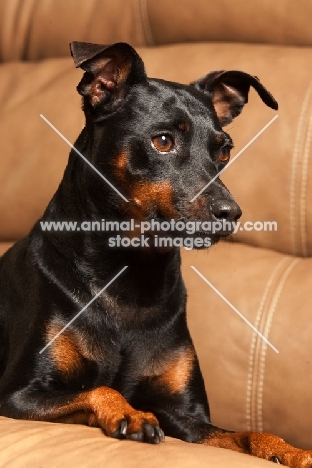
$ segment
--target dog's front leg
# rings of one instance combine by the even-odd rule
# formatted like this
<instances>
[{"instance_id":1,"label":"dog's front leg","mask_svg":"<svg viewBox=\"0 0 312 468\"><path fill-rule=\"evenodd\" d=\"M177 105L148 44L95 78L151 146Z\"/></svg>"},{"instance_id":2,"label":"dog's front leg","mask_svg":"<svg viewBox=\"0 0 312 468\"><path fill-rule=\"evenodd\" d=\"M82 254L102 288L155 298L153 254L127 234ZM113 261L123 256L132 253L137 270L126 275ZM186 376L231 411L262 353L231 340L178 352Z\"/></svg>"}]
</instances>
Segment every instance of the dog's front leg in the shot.
<instances>
[{"instance_id":1,"label":"dog's front leg","mask_svg":"<svg viewBox=\"0 0 312 468\"><path fill-rule=\"evenodd\" d=\"M84 424L101 428L106 435L116 438L125 438L138 441L153 443L157 443L164 440L164 434L160 427L157 419L152 413L135 410L123 397L120 393L108 387L103 386L83 392L64 395L51 392L47 393L36 390L30 386L13 393L1 402L1 415L14 418L56 422Z\"/></svg>"},{"instance_id":2,"label":"dog's front leg","mask_svg":"<svg viewBox=\"0 0 312 468\"><path fill-rule=\"evenodd\" d=\"M166 434L190 442L227 449L272 461L291 468L312 468L312 451L304 450L296 448L287 443L282 439L271 434L251 432L236 432L228 431L217 427L202 421L198 413L199 405L197 404L196 415L189 407L189 415L183 410L172 406L170 411L163 410L155 411L161 425L165 430ZM176 395L176 401L182 401L183 395Z\"/></svg>"}]
</instances>

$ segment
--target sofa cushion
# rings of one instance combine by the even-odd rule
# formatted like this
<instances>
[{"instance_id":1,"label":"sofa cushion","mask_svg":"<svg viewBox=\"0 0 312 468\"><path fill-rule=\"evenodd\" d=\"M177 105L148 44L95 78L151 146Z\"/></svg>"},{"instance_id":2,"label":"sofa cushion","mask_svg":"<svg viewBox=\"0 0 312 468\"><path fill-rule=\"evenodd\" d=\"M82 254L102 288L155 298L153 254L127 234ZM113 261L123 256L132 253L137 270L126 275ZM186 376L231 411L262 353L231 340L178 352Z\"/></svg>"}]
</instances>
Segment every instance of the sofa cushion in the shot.
<instances>
[{"instance_id":1,"label":"sofa cushion","mask_svg":"<svg viewBox=\"0 0 312 468\"><path fill-rule=\"evenodd\" d=\"M191 4L188 0L179 0L179 7L175 2L147 0L76 0L26 0L1 0L0 5L0 61L17 60L35 60L52 57L66 57L68 53L68 43L74 40L107 44L120 41L129 42L134 46L151 45L162 45L170 43L204 41L267 43L294 45L312 45L312 35L310 20L312 9L311 3L305 0L276 2L265 2L261 0L241 0L235 3L231 0L224 0L207 4L207 0L193 0Z\"/></svg>"},{"instance_id":2,"label":"sofa cushion","mask_svg":"<svg viewBox=\"0 0 312 468\"><path fill-rule=\"evenodd\" d=\"M310 414L312 378L311 365L312 344L311 301L311 288L309 279L312 266L312 259L303 259L245 245L222 243L205 252L183 252L183 271L188 293L188 320L204 377L209 398L213 423L222 427L242 431L249 430L269 432L281 436L290 443L305 448L310 448L312 425ZM229 301L279 352L274 351L225 301ZM221 293L221 297L192 269L192 265Z\"/></svg>"},{"instance_id":3,"label":"sofa cushion","mask_svg":"<svg viewBox=\"0 0 312 468\"><path fill-rule=\"evenodd\" d=\"M1 0L0 5L0 61L25 60L35 60L52 57L67 57L69 52L68 43L75 40L107 44L114 42L130 42L135 46L146 44L143 20L145 11L137 0L88 0L53 0L53 3L49 0Z\"/></svg>"},{"instance_id":4,"label":"sofa cushion","mask_svg":"<svg viewBox=\"0 0 312 468\"><path fill-rule=\"evenodd\" d=\"M2 256L12 245L12 243L10 243L0 242L0 256Z\"/></svg>"},{"instance_id":5,"label":"sofa cushion","mask_svg":"<svg viewBox=\"0 0 312 468\"><path fill-rule=\"evenodd\" d=\"M171 438L167 438L165 443L158 445L151 445L128 441L121 441L104 436L100 429L86 427L78 425L25 421L21 421L0 417L1 466L19 468L53 468L64 466L71 468L93 468L101 466L108 468L119 468L123 466L130 468L136 468L146 466L151 468L168 467L199 468L216 467L247 468L251 465L256 468L273 466L270 462L227 450L187 443Z\"/></svg>"},{"instance_id":6,"label":"sofa cushion","mask_svg":"<svg viewBox=\"0 0 312 468\"><path fill-rule=\"evenodd\" d=\"M312 45L312 33L310 19L312 12L312 5L304 0L300 0L295 3L291 0L285 0L281 2L269 2L261 0L241 0L237 3L230 0L224 0L217 2L209 2L209 7L206 0L193 0L191 4L188 0L179 0L178 9L176 3L165 0L147 0L147 8L150 31L150 44L161 44L196 41L235 42L263 43L297 45ZM143 6L146 1L142 1Z\"/></svg>"}]
</instances>

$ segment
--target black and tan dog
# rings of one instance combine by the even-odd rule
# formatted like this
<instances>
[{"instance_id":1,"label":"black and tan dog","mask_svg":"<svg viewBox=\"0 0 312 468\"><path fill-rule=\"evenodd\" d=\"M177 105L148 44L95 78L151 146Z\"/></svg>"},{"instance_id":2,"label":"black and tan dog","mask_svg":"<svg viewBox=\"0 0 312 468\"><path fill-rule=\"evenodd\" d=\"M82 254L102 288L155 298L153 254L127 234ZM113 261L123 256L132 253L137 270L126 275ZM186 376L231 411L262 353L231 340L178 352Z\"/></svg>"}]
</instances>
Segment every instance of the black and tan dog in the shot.
<instances>
[{"instance_id":1,"label":"black and tan dog","mask_svg":"<svg viewBox=\"0 0 312 468\"><path fill-rule=\"evenodd\" d=\"M149 248L112 248L108 246L108 234L101 232L43 232L39 221L27 237L21 240L0 259L0 414L14 418L84 424L100 427L109 436L153 443L163 442L164 434L186 441L227 448L250 454L292 467L312 467L312 451L297 450L273 435L246 432L236 433L217 428L210 423L209 409L200 368L186 322L185 310L186 294L180 270L180 253L178 248L157 248L152 241ZM106 46L74 42L71 47L75 65L86 71L77 89L83 97L86 125L74 146L127 198L127 202L109 186L73 150L60 186L46 210L41 221L128 220L235 220L241 215L240 209L218 177L193 203L189 202L227 163L232 145L231 138L221 129L240 113L247 100L250 86L254 87L265 104L276 109L277 103L256 77L237 71L213 72L188 86L156 79L147 79L142 60L130 46L122 43ZM125 265L126 270L68 327L53 341L55 337ZM194 232L194 237L202 238L203 232ZM212 243L218 240L215 234L211 239Z\"/></svg>"}]
</instances>

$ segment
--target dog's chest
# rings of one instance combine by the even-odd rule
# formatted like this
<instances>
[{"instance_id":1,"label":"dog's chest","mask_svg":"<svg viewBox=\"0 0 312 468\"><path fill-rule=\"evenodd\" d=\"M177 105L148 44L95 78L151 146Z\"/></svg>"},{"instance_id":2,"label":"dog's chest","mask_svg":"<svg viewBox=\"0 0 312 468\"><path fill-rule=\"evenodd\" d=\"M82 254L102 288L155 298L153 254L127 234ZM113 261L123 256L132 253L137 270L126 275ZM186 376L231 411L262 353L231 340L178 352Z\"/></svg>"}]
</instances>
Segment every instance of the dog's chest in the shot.
<instances>
[{"instance_id":1,"label":"dog's chest","mask_svg":"<svg viewBox=\"0 0 312 468\"><path fill-rule=\"evenodd\" d=\"M121 391L123 387L138 382L143 379L155 377L164 372L171 361L172 351L167 351L172 347L160 330L143 331L139 328L121 329L102 327L94 328L77 327L73 328L69 327L53 341L46 351L49 355L53 363L53 374L67 385L84 388L96 385L104 385L116 387ZM48 328L47 339L52 339L59 331L59 326L53 325Z\"/></svg>"}]
</instances>

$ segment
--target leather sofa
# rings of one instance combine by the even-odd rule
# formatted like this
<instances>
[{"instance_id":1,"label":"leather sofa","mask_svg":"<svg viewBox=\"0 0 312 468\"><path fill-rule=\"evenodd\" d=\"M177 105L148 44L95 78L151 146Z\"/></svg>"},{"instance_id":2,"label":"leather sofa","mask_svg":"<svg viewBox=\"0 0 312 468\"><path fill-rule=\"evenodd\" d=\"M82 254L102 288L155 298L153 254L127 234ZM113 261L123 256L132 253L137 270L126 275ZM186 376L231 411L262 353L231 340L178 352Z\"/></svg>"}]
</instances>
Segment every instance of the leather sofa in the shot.
<instances>
[{"instance_id":1,"label":"leather sofa","mask_svg":"<svg viewBox=\"0 0 312 468\"><path fill-rule=\"evenodd\" d=\"M310 410L312 401L312 323L311 318L312 242L312 168L310 160L312 131L312 30L311 26L312 4L306 0L276 2L243 0L210 2L206 0L156 0L3 0L0 4L0 254L26 233L40 216L61 179L69 151L67 144L39 117L42 113L69 141L74 142L84 123L80 100L75 88L81 77L81 70L75 70L67 44L73 40L99 43L128 42L135 46L145 62L149 76L187 83L215 69L239 69L258 76L279 102L279 112L266 108L253 90L243 113L227 129L235 143L234 156L277 115L275 119L223 174L222 178L242 208L241 227L236 235L206 251L183 251L183 272L188 291L188 320L199 358L209 398L213 424L237 431L249 430L271 432L302 448L312 448L312 426ZM168 438L165 444L154 446L105 438L100 430L82 426L12 420L0 417L0 465L7 467L95 467L103 463L107 467L132 467L149 466L218 467L271 466L268 462L226 450L190 444ZM276 222L277 229L261 229L267 221ZM190 267L195 267L215 288L217 292Z\"/></svg>"}]
</instances>

